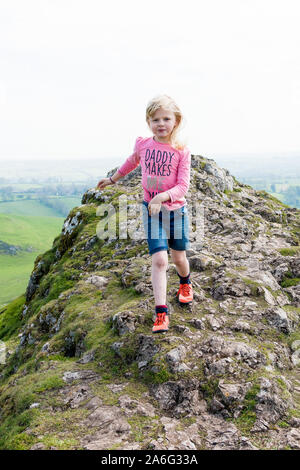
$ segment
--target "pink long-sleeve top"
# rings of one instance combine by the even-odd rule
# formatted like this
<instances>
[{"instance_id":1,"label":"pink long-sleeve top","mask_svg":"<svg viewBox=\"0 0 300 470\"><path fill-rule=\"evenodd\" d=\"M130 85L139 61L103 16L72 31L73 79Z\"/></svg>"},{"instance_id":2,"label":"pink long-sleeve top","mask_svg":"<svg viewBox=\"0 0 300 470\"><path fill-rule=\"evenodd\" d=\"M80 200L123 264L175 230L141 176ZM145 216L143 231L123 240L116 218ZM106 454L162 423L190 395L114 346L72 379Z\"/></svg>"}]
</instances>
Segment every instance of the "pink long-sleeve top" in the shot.
<instances>
[{"instance_id":1,"label":"pink long-sleeve top","mask_svg":"<svg viewBox=\"0 0 300 470\"><path fill-rule=\"evenodd\" d=\"M124 176L131 172L140 164L142 172L142 185L144 192L144 200L149 203L153 197L159 193L166 192L170 195L170 200L163 202L162 205L169 210L174 210L186 205L186 200L183 196L188 192L190 181L190 175L191 155L189 149L178 150L168 144L155 141L153 137L146 138L138 137L135 142L134 151L121 166L118 170L121 175Z\"/></svg>"}]
</instances>

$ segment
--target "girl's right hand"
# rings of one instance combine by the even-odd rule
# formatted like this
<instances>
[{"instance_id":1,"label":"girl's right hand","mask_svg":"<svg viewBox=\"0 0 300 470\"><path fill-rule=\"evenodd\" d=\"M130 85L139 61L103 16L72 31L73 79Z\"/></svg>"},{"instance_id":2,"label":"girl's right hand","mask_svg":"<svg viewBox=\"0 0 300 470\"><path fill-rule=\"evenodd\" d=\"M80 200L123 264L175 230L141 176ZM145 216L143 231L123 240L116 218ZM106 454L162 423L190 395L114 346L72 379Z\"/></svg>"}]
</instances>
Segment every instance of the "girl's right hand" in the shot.
<instances>
[{"instance_id":1,"label":"girl's right hand","mask_svg":"<svg viewBox=\"0 0 300 470\"><path fill-rule=\"evenodd\" d=\"M109 178L105 178L101 180L100 180L97 185L96 189L100 189L101 190L105 188L107 186L113 184L110 180Z\"/></svg>"}]
</instances>

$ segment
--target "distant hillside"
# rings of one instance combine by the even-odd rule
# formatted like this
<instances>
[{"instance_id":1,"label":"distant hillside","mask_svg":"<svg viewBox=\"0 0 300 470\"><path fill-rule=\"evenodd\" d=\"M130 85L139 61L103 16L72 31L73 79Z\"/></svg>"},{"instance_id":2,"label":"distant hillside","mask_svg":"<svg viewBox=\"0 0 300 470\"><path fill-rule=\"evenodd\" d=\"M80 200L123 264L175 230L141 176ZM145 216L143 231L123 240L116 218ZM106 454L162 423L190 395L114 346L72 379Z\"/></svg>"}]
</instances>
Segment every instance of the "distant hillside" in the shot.
<instances>
[{"instance_id":1,"label":"distant hillside","mask_svg":"<svg viewBox=\"0 0 300 470\"><path fill-rule=\"evenodd\" d=\"M242 154L234 157L221 155L216 158L217 163L228 169L233 174L243 183L251 185L254 189L267 191L286 204L292 207L300 208L300 155L296 153L292 154L262 155L260 156L248 154Z\"/></svg>"},{"instance_id":2,"label":"distant hillside","mask_svg":"<svg viewBox=\"0 0 300 470\"><path fill-rule=\"evenodd\" d=\"M243 153L235 155L216 155L214 158L219 166L223 166L238 178L250 177L251 178L268 178L280 180L284 178L300 178L300 152L296 153L264 154L251 154Z\"/></svg>"},{"instance_id":3,"label":"distant hillside","mask_svg":"<svg viewBox=\"0 0 300 470\"><path fill-rule=\"evenodd\" d=\"M83 182L90 181L91 187L94 180L100 177L107 172L102 168L109 165L107 159L102 157L102 159L97 158L91 159L86 158L79 160L73 159L67 160L63 159L19 160L14 160L10 159L4 160L0 160L0 184L23 183L21 182L41 184L57 182ZM123 159L119 157L114 159L109 159L110 164L114 161L118 162Z\"/></svg>"}]
</instances>

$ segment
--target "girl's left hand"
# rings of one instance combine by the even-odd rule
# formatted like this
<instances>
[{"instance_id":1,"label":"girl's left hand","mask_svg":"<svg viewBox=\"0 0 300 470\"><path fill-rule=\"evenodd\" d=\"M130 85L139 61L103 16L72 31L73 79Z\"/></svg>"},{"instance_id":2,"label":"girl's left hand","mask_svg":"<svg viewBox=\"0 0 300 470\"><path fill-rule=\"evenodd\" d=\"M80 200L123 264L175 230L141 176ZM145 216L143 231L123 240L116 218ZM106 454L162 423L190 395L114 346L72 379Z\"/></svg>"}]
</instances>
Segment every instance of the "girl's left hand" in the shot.
<instances>
[{"instance_id":1,"label":"girl's left hand","mask_svg":"<svg viewBox=\"0 0 300 470\"><path fill-rule=\"evenodd\" d=\"M149 202L148 207L148 211L150 216L154 215L159 213L161 208L161 201L159 197L159 195L157 195Z\"/></svg>"}]
</instances>

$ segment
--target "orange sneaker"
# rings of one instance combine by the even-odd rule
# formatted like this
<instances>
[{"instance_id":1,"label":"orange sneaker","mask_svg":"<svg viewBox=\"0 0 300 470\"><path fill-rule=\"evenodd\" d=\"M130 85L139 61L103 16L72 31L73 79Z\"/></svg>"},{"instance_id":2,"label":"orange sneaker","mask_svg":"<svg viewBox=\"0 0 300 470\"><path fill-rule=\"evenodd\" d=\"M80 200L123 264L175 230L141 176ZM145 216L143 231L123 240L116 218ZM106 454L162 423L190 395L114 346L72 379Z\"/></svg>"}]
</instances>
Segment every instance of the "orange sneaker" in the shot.
<instances>
[{"instance_id":1,"label":"orange sneaker","mask_svg":"<svg viewBox=\"0 0 300 470\"><path fill-rule=\"evenodd\" d=\"M186 284L188 283L184 284L180 284L179 290L178 291L176 295L176 298L178 295L178 300L180 304L188 304L192 303L193 299L193 293L192 284Z\"/></svg>"},{"instance_id":2,"label":"orange sneaker","mask_svg":"<svg viewBox=\"0 0 300 470\"><path fill-rule=\"evenodd\" d=\"M165 312L161 312L163 313L157 313L155 322L153 327L152 330L153 333L159 333L168 331L169 321L169 315Z\"/></svg>"}]
</instances>

